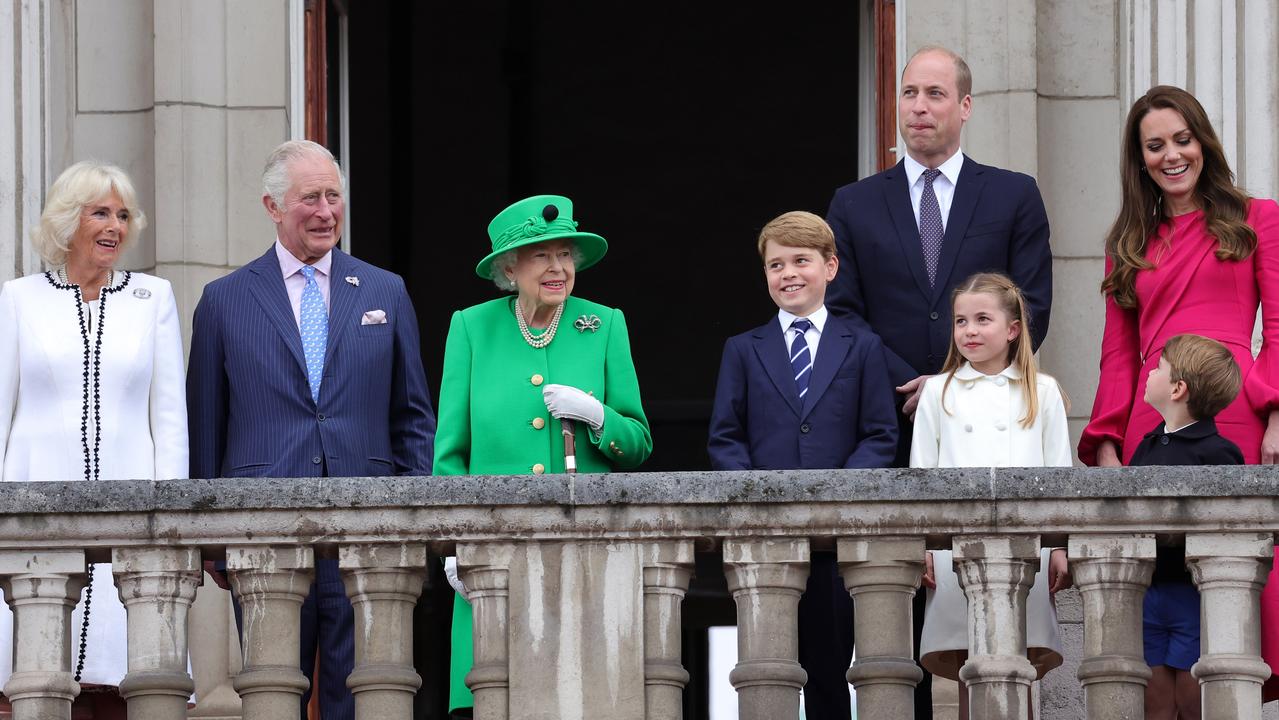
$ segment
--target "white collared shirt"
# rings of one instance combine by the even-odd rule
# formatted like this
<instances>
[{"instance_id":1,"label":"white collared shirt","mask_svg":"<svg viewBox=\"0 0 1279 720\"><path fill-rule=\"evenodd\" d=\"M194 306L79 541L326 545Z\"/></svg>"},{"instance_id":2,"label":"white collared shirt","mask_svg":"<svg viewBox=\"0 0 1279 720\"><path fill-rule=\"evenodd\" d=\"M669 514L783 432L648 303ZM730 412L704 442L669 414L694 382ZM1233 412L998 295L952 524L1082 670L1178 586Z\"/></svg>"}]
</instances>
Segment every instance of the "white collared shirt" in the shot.
<instances>
[{"instance_id":1,"label":"white collared shirt","mask_svg":"<svg viewBox=\"0 0 1279 720\"><path fill-rule=\"evenodd\" d=\"M823 304L815 311L806 318L811 321L812 326L804 335L810 350L810 356L815 364L821 334L829 313ZM791 325L799 317L779 307L778 320L781 325L783 336L787 347L788 357L790 357L790 347L798 334L797 330L792 329Z\"/></svg>"},{"instance_id":2,"label":"white collared shirt","mask_svg":"<svg viewBox=\"0 0 1279 720\"><path fill-rule=\"evenodd\" d=\"M305 276L300 272L304 264L285 248L277 238L275 248L285 286L295 319L300 329L300 309L301 297L306 284ZM330 306L330 273L332 261L332 249L312 265L316 270L315 277L327 310Z\"/></svg>"},{"instance_id":3,"label":"white collared shirt","mask_svg":"<svg viewBox=\"0 0 1279 720\"><path fill-rule=\"evenodd\" d=\"M961 149L936 168L942 173L933 182L933 187L938 203L943 225L943 231L947 227L949 214L955 190L964 159ZM922 194L924 185L923 174L927 168L908 155L904 159L904 168L908 182L914 215L918 227Z\"/></svg>"}]
</instances>

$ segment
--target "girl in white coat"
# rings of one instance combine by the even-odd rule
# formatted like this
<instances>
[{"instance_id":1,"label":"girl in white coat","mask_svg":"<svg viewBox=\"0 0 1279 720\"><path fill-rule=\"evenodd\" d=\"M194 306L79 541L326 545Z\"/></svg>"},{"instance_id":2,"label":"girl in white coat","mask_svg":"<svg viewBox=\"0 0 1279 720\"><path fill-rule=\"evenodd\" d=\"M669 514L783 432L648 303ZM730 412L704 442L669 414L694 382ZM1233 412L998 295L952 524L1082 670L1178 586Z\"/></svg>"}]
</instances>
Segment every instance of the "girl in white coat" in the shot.
<instances>
[{"instance_id":1,"label":"girl in white coat","mask_svg":"<svg viewBox=\"0 0 1279 720\"><path fill-rule=\"evenodd\" d=\"M910 463L912 467L989 467L1070 466L1072 461L1066 421L1066 401L1055 379L1037 370L1028 331L1030 320L1022 293L1008 277L994 272L970 276L952 295L953 323L952 343L941 373L926 380L916 412ZM952 567L950 551L932 551L923 583L929 588L919 660L928 671L957 681L968 650L966 600ZM1042 550L1041 565L1028 599L1027 620L1028 655L1039 677L1062 663L1055 611L1049 595L1070 585L1064 549ZM967 693L961 681L960 718L968 717Z\"/></svg>"},{"instance_id":2,"label":"girl in white coat","mask_svg":"<svg viewBox=\"0 0 1279 720\"><path fill-rule=\"evenodd\" d=\"M188 448L182 345L174 293L168 280L116 268L121 252L146 224L130 180L115 166L85 161L67 168L52 185L38 226L32 230L33 243L50 270L7 282L0 291L0 481L149 480L187 478ZM126 614L114 584L110 563L92 564L92 581L73 613L73 668L83 688L76 705L90 704L94 717L124 717L124 705L115 691L126 671ZM10 676L12 614L0 604L0 684Z\"/></svg>"}]
</instances>

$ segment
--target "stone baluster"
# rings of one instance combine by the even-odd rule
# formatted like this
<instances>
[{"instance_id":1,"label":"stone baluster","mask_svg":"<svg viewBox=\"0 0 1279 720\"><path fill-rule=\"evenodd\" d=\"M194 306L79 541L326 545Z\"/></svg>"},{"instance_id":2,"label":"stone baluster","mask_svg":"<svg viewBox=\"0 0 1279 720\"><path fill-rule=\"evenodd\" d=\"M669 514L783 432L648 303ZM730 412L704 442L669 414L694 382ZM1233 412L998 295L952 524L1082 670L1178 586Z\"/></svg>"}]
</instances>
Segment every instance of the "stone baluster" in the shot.
<instances>
[{"instance_id":1,"label":"stone baluster","mask_svg":"<svg viewBox=\"0 0 1279 720\"><path fill-rule=\"evenodd\" d=\"M723 558L728 584L737 606L738 634L738 663L730 674L730 681L739 694L739 717L743 720L797 720L799 711L799 694L808 676L798 662L798 602L807 582L809 559L808 539L729 539L723 543Z\"/></svg>"},{"instance_id":2,"label":"stone baluster","mask_svg":"<svg viewBox=\"0 0 1279 720\"><path fill-rule=\"evenodd\" d=\"M73 678L71 649L72 641L71 614L84 587L86 566L84 552L79 550L22 551L0 550L0 587L14 615L13 648L4 648L0 651L13 653L13 673L3 689L12 706L14 720L39 720L70 717L72 701L81 690Z\"/></svg>"},{"instance_id":3,"label":"stone baluster","mask_svg":"<svg viewBox=\"0 0 1279 720\"><path fill-rule=\"evenodd\" d=\"M1201 715L1205 718L1230 718L1234 720L1258 720L1262 717L1261 684L1270 677L1270 668L1260 657L1260 592L1273 561L1273 539L1270 533L1188 533L1185 540L1186 560L1201 596L1201 655L1190 671L1201 683Z\"/></svg>"},{"instance_id":4,"label":"stone baluster","mask_svg":"<svg viewBox=\"0 0 1279 720\"><path fill-rule=\"evenodd\" d=\"M853 597L856 646L856 659L847 673L848 681L854 685L858 700L858 718L866 720L894 720L914 717L914 689L923 676L914 659L912 623L912 599L920 584L926 552L923 538L901 537L841 539L837 542L838 560L845 586Z\"/></svg>"},{"instance_id":5,"label":"stone baluster","mask_svg":"<svg viewBox=\"0 0 1279 720\"><path fill-rule=\"evenodd\" d=\"M300 668L300 612L314 575L314 555L311 547L258 545L227 547L227 566L232 587L241 605L243 622L243 671L234 679L234 688L241 695L244 720L284 720L300 717L300 698L309 685Z\"/></svg>"},{"instance_id":6,"label":"stone baluster","mask_svg":"<svg viewBox=\"0 0 1279 720\"><path fill-rule=\"evenodd\" d=\"M645 720L682 720L683 692L690 675L683 666L681 656L682 626L682 603L691 579L695 551L690 541L672 541L643 545L644 620Z\"/></svg>"},{"instance_id":7,"label":"stone baluster","mask_svg":"<svg viewBox=\"0 0 1279 720\"><path fill-rule=\"evenodd\" d=\"M1144 692L1151 673L1143 658L1142 613L1144 594L1151 581L1156 550L1154 537L1150 535L1104 535L1082 534L1070 536L1068 550L1074 582L1082 597L1084 624L1083 658L1078 673L1085 697L1086 716L1092 720L1136 720L1144 717Z\"/></svg>"},{"instance_id":8,"label":"stone baluster","mask_svg":"<svg viewBox=\"0 0 1279 720\"><path fill-rule=\"evenodd\" d=\"M968 613L969 658L960 671L960 678L968 684L970 719L975 720L1028 720L1030 690L1037 673L1027 658L1026 603L1028 592L1039 568L1039 535L993 535L989 536L960 536L953 539L953 557L958 577L967 599Z\"/></svg>"},{"instance_id":9,"label":"stone baluster","mask_svg":"<svg viewBox=\"0 0 1279 720\"><path fill-rule=\"evenodd\" d=\"M413 664L413 612L425 579L427 552L424 544L403 543L393 544L342 545L339 549L339 564L346 589L354 610L355 639L355 666L346 683L354 695L356 717L388 720L413 718L413 699L422 682Z\"/></svg>"},{"instance_id":10,"label":"stone baluster","mask_svg":"<svg viewBox=\"0 0 1279 720\"><path fill-rule=\"evenodd\" d=\"M475 720L506 720L510 716L509 699L509 575L516 545L509 543L462 544L457 545L456 553L459 575L466 589L473 616L473 667L464 680L473 695Z\"/></svg>"},{"instance_id":11,"label":"stone baluster","mask_svg":"<svg viewBox=\"0 0 1279 720\"><path fill-rule=\"evenodd\" d=\"M113 549L112 568L121 601L126 608L128 636L128 672L120 686L120 694L126 700L130 716L159 720L166 718L177 720L187 717L187 702L195 685L188 672L188 614L203 573L201 553L194 548L131 547Z\"/></svg>"}]
</instances>

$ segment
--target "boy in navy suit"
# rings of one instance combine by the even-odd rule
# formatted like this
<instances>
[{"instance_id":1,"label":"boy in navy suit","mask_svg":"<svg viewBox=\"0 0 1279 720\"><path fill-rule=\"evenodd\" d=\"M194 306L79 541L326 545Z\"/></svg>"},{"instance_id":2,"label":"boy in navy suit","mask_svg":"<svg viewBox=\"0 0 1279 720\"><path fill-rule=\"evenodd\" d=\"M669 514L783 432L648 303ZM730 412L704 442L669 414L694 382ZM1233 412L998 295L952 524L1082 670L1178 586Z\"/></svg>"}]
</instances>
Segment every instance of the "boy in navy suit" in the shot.
<instances>
[{"instance_id":1,"label":"boy in navy suit","mask_svg":"<svg viewBox=\"0 0 1279 720\"><path fill-rule=\"evenodd\" d=\"M1149 373L1144 398L1165 420L1144 437L1130 460L1130 465L1209 465L1244 464L1239 446L1219 434L1213 417L1233 401L1241 388L1241 372L1230 351L1217 341L1197 335L1185 334L1172 337L1164 346L1157 367ZM1143 636L1145 661L1153 670L1146 691L1146 717L1199 717L1200 685L1189 671L1200 655L1200 618L1199 595L1185 566L1184 551L1180 548L1159 546L1152 581L1143 601Z\"/></svg>"},{"instance_id":2,"label":"boy in navy suit","mask_svg":"<svg viewBox=\"0 0 1279 720\"><path fill-rule=\"evenodd\" d=\"M777 316L759 328L730 338L725 346L710 423L708 449L712 466L715 470L856 468L889 467L898 446L896 413L881 343L875 335L829 314L823 304L827 285L835 276L839 266L833 232L822 218L807 212L788 212L767 223L757 240L770 296L779 308ZM799 660L809 675L804 690L806 716L812 720L847 720L851 715L846 672L852 659L852 602L839 577L834 552L813 552L807 589L799 605Z\"/></svg>"}]
</instances>

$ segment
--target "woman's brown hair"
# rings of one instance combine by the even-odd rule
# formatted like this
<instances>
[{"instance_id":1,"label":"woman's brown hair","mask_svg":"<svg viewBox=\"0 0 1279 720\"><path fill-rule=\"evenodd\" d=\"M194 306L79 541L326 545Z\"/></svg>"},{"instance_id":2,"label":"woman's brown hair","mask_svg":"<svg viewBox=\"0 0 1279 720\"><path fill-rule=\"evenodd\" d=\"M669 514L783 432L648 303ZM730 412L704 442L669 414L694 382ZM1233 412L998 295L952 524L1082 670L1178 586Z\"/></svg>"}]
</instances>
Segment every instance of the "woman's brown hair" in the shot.
<instances>
[{"instance_id":1,"label":"woman's brown hair","mask_svg":"<svg viewBox=\"0 0 1279 720\"><path fill-rule=\"evenodd\" d=\"M1234 175L1227 162L1220 142L1202 106L1193 95L1177 87L1162 85L1152 88L1132 105L1124 126L1120 165L1122 204L1119 214L1106 236L1105 249L1111 267L1101 285L1102 292L1111 295L1120 308L1136 308L1135 280L1137 271L1153 267L1145 258L1147 241L1156 234L1159 224L1171 221L1164 212L1162 190L1146 171L1140 134L1141 121L1152 110L1169 109L1178 113L1202 148L1202 170L1194 191L1208 230L1218 241L1216 256L1221 261L1246 259L1257 246L1256 232L1246 223L1249 196L1234 184Z\"/></svg>"}]
</instances>

